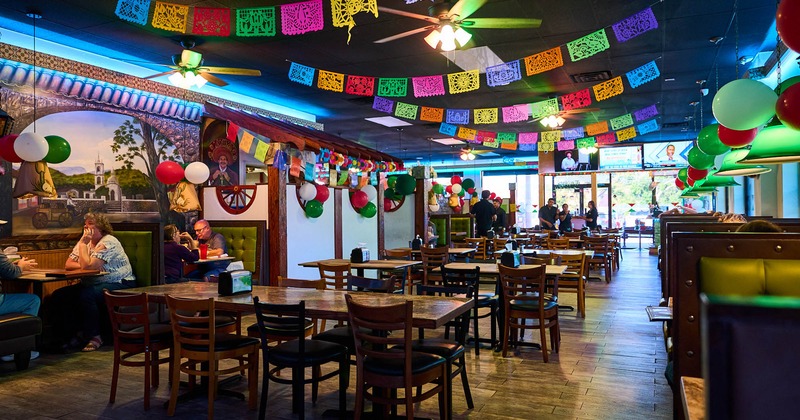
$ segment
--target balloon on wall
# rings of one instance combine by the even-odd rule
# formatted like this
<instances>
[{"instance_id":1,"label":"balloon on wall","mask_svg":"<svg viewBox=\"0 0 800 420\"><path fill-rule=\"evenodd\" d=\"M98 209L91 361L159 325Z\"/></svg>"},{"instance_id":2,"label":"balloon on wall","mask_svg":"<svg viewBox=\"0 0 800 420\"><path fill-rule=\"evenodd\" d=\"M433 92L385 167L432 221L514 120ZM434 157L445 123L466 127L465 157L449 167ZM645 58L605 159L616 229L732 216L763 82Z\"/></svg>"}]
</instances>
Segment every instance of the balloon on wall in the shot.
<instances>
[{"instance_id":1,"label":"balloon on wall","mask_svg":"<svg viewBox=\"0 0 800 420\"><path fill-rule=\"evenodd\" d=\"M678 171L678 176L677 174L678 179L682 181L685 184L688 177L688 170L687 168L683 168Z\"/></svg>"},{"instance_id":2,"label":"balloon on wall","mask_svg":"<svg viewBox=\"0 0 800 420\"><path fill-rule=\"evenodd\" d=\"M375 187L369 184L361 188L361 192L362 191L366 194L369 201L374 201L377 197L377 191Z\"/></svg>"},{"instance_id":3,"label":"balloon on wall","mask_svg":"<svg viewBox=\"0 0 800 420\"><path fill-rule=\"evenodd\" d=\"M316 193L315 197L314 199L322 203L324 203L328 199L330 195L330 191L326 185L321 185L317 184L315 185Z\"/></svg>"},{"instance_id":4,"label":"balloon on wall","mask_svg":"<svg viewBox=\"0 0 800 420\"><path fill-rule=\"evenodd\" d=\"M714 156L706 154L700 151L698 147L693 147L689 150L687 160L690 165L695 168L704 170L712 167L714 163Z\"/></svg>"},{"instance_id":5,"label":"balloon on wall","mask_svg":"<svg viewBox=\"0 0 800 420\"><path fill-rule=\"evenodd\" d=\"M800 85L796 84L789 87L783 92L781 93L776 106L776 112L778 117L783 124L795 130L800 130Z\"/></svg>"},{"instance_id":6,"label":"balloon on wall","mask_svg":"<svg viewBox=\"0 0 800 420\"><path fill-rule=\"evenodd\" d=\"M312 183L305 183L300 187L299 194L301 199L307 201L312 200L316 197L317 191L316 186Z\"/></svg>"},{"instance_id":7,"label":"balloon on wall","mask_svg":"<svg viewBox=\"0 0 800 420\"><path fill-rule=\"evenodd\" d=\"M461 176L455 175L451 177L451 184L455 185L456 184L461 184L462 182Z\"/></svg>"},{"instance_id":8,"label":"balloon on wall","mask_svg":"<svg viewBox=\"0 0 800 420\"><path fill-rule=\"evenodd\" d=\"M377 212L377 207L374 203L370 202L369 202L359 210L359 212L362 216L367 218L371 218L375 216Z\"/></svg>"},{"instance_id":9,"label":"balloon on wall","mask_svg":"<svg viewBox=\"0 0 800 420\"><path fill-rule=\"evenodd\" d=\"M434 184L432 187L432 191L436 194L443 194L445 191L445 187L441 184Z\"/></svg>"},{"instance_id":10,"label":"balloon on wall","mask_svg":"<svg viewBox=\"0 0 800 420\"><path fill-rule=\"evenodd\" d=\"M731 148L722 143L719 138L718 135L719 124L712 124L702 128L698 134L697 144L696 147L702 152L708 155L715 156L724 153Z\"/></svg>"},{"instance_id":11,"label":"balloon on wall","mask_svg":"<svg viewBox=\"0 0 800 420\"><path fill-rule=\"evenodd\" d=\"M47 155L49 146L47 140L42 136L33 132L26 132L19 135L14 143L14 150L19 157L24 161L34 162L41 161Z\"/></svg>"},{"instance_id":12,"label":"balloon on wall","mask_svg":"<svg viewBox=\"0 0 800 420\"><path fill-rule=\"evenodd\" d=\"M398 179L397 176L392 176L387 179L387 187L394 189L396 185Z\"/></svg>"},{"instance_id":13,"label":"balloon on wall","mask_svg":"<svg viewBox=\"0 0 800 420\"><path fill-rule=\"evenodd\" d=\"M48 151L43 160L46 162L54 164L61 163L67 160L71 153L71 147L67 140L60 136L50 135L51 136L44 136L48 144Z\"/></svg>"},{"instance_id":14,"label":"balloon on wall","mask_svg":"<svg viewBox=\"0 0 800 420\"><path fill-rule=\"evenodd\" d=\"M788 47L795 51L800 51L800 25L797 24L800 19L800 1L794 0L782 0L778 6L776 16L776 29L782 40Z\"/></svg>"},{"instance_id":15,"label":"balloon on wall","mask_svg":"<svg viewBox=\"0 0 800 420\"><path fill-rule=\"evenodd\" d=\"M208 180L210 173L208 166L202 162L193 162L186 166L185 171L185 176L188 181L193 184L199 185L203 184Z\"/></svg>"},{"instance_id":16,"label":"balloon on wall","mask_svg":"<svg viewBox=\"0 0 800 420\"><path fill-rule=\"evenodd\" d=\"M9 162L16 163L22 162L22 159L18 156L14 150L14 144L18 136L17 134L9 134L11 135L4 136L0 138L0 157Z\"/></svg>"},{"instance_id":17,"label":"balloon on wall","mask_svg":"<svg viewBox=\"0 0 800 420\"><path fill-rule=\"evenodd\" d=\"M738 148L743 147L751 143L757 134L759 129L755 128L747 130L733 130L719 124L718 131L718 136L722 144L723 144L732 148Z\"/></svg>"},{"instance_id":18,"label":"balloon on wall","mask_svg":"<svg viewBox=\"0 0 800 420\"><path fill-rule=\"evenodd\" d=\"M734 130L746 130L760 126L769 121L775 115L775 105L777 101L777 95L773 90L763 83L750 79L738 79L724 85L716 94L712 103L712 111L714 116L720 124Z\"/></svg>"},{"instance_id":19,"label":"balloon on wall","mask_svg":"<svg viewBox=\"0 0 800 420\"><path fill-rule=\"evenodd\" d=\"M185 173L181 165L174 161L168 160L160 163L158 165L155 172L156 178L164 184L169 185L179 183L184 177Z\"/></svg>"},{"instance_id":20,"label":"balloon on wall","mask_svg":"<svg viewBox=\"0 0 800 420\"><path fill-rule=\"evenodd\" d=\"M317 218L321 215L323 211L323 207L322 203L316 200L312 199L305 204L305 213L307 217L312 218Z\"/></svg>"},{"instance_id":21,"label":"balloon on wall","mask_svg":"<svg viewBox=\"0 0 800 420\"><path fill-rule=\"evenodd\" d=\"M367 194L359 190L360 191L355 191L352 195L350 200L352 205L356 209L360 209L366 206L369 202Z\"/></svg>"},{"instance_id":22,"label":"balloon on wall","mask_svg":"<svg viewBox=\"0 0 800 420\"><path fill-rule=\"evenodd\" d=\"M395 189L400 195L408 195L413 193L416 187L416 180L412 175L404 174L397 177Z\"/></svg>"},{"instance_id":23,"label":"balloon on wall","mask_svg":"<svg viewBox=\"0 0 800 420\"><path fill-rule=\"evenodd\" d=\"M685 186L684 182L680 179L676 177L675 180L675 184L678 189L682 190L686 187Z\"/></svg>"}]
</instances>

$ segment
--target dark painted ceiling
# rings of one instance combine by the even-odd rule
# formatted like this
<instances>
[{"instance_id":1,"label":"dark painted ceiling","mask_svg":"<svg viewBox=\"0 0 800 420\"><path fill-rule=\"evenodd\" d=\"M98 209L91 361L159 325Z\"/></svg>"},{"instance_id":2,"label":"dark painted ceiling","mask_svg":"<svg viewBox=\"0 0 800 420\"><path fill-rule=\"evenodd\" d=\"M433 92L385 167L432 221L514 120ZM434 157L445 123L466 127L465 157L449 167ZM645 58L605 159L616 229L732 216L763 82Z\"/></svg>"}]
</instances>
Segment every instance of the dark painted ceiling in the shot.
<instances>
[{"instance_id":1,"label":"dark painted ceiling","mask_svg":"<svg viewBox=\"0 0 800 420\"><path fill-rule=\"evenodd\" d=\"M504 62L519 59L566 43L613 24L652 5L659 28L620 44L609 30L610 49L572 64L565 51L565 66L502 87L490 88L483 83L478 92L423 98L406 97L397 99L412 104L449 108L479 108L531 103L590 87L596 83L574 83L570 75L608 70L613 78L655 59L662 77L633 90L629 88L620 96L590 105L598 111L570 116L563 127L569 128L612 118L657 103L662 130L637 138L636 142L695 138L697 130L712 122L711 103L716 88L736 78L736 58L774 49L775 39L770 30L774 22L776 2L761 0L620 0L491 0L471 17L519 17L543 19L539 29L472 29L473 38L467 48L488 47ZM452 157L457 150L426 140L445 137L438 133L438 125L416 122L399 132L363 119L387 115L372 109L372 99L329 92L291 82L286 78L291 61L320 69L349 74L382 77L408 77L451 73L463 70L422 41L427 32L384 44L374 44L375 40L426 25L424 21L383 13L376 18L369 14L358 13L349 46L346 28L332 27L329 0L325 0L325 30L291 37L280 35L271 38L209 37L201 39L195 49L203 54L206 65L260 69L262 77L219 76L231 84L225 88L316 114L326 131L405 159ZM112 58L119 57L159 72L169 70L158 63L171 63L171 55L181 52L176 34L123 21L115 15L116 0L1 0L0 5L0 26L29 35L31 19L24 15L29 8L37 8L44 17L37 21L37 37L58 42L63 34L86 43L69 41L80 49L92 43L91 50ZM170 0L174 3L195 6L239 8L285 4L293 1L251 0L193 1ZM471 126L490 131L544 131L538 122ZM423 14L433 2L425 0L407 6L404 0L378 0L378 5ZM697 81L706 79L710 93L703 98ZM522 156L521 152L496 151L503 156ZM701 106L689 103L702 100L704 121L700 122ZM739 78L749 65L738 65ZM716 44L708 40L714 37L725 37Z\"/></svg>"}]
</instances>

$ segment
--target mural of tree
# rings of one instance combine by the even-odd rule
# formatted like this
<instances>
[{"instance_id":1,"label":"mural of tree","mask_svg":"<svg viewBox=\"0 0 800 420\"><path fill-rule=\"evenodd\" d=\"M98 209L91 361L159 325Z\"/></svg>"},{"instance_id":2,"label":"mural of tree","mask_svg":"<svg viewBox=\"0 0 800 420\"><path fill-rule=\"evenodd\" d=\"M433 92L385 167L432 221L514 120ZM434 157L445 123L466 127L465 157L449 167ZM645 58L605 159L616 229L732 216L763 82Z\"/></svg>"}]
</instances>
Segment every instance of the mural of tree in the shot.
<instances>
[{"instance_id":1,"label":"mural of tree","mask_svg":"<svg viewBox=\"0 0 800 420\"><path fill-rule=\"evenodd\" d=\"M116 156L116 162L122 162L124 169L131 169L137 159L143 163L162 218L166 217L169 212L169 201L166 193L167 187L156 179L155 172L157 165L164 160L173 160L182 163L174 144L168 137L158 131L152 125L135 118L131 120L126 120L114 133L113 143L111 147Z\"/></svg>"}]
</instances>

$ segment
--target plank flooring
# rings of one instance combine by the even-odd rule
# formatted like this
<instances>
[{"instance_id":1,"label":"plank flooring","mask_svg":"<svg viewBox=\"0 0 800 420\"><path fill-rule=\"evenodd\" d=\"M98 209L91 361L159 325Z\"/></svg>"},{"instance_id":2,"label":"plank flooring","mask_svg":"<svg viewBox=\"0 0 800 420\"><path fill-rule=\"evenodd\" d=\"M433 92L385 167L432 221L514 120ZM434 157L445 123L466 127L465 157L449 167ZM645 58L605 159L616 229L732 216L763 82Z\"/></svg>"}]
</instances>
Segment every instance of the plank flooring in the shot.
<instances>
[{"instance_id":1,"label":"plank flooring","mask_svg":"<svg viewBox=\"0 0 800 420\"><path fill-rule=\"evenodd\" d=\"M672 393L663 376L666 359L659 323L649 323L644 307L657 302L661 291L655 257L635 249L625 251L621 269L615 272L611 283L592 281L588 286L586 320L577 317L575 312L561 312L562 340L560 353L551 355L549 363L543 363L540 351L528 347L506 358L487 349L476 358L472 351L467 355L469 378L475 404L474 410L467 410L460 381L453 383L454 418L500 419L667 419L672 417ZM150 411L144 412L142 404L142 372L134 368L122 368L116 404L108 404L113 351L109 345L94 353L76 353L64 355L44 354L25 372L15 372L13 363L0 363L0 419L111 419L168 418L163 403L168 400L167 367L161 369L161 386L153 391ZM270 383L268 419L292 419L289 386ZM307 387L306 415L310 418L323 418L324 410L337 408L336 379L321 385L319 401L312 405ZM222 395L215 403L215 419L256 418L258 413L247 410L246 402ZM207 411L206 399L200 398L177 405L176 418L205 418ZM418 417L439 417L435 398L421 404L415 413ZM563 294L562 304L575 305L575 294ZM230 388L246 392L246 380L242 379ZM481 326L481 336L489 336L488 319ZM354 407L354 393L351 387L347 406Z\"/></svg>"}]
</instances>

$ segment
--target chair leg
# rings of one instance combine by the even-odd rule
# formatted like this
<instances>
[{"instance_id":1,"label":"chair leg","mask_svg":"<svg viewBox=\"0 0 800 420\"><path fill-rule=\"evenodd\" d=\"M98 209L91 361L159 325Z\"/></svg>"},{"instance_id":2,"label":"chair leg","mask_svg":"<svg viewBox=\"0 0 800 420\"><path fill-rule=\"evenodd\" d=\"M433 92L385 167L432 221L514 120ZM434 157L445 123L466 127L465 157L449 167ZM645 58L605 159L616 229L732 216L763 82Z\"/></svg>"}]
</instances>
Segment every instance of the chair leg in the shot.
<instances>
[{"instance_id":1,"label":"chair leg","mask_svg":"<svg viewBox=\"0 0 800 420\"><path fill-rule=\"evenodd\" d=\"M312 367L312 401L314 404L317 400L318 394L318 386L319 382L318 379L321 375L321 365L316 365Z\"/></svg>"},{"instance_id":2,"label":"chair leg","mask_svg":"<svg viewBox=\"0 0 800 420\"><path fill-rule=\"evenodd\" d=\"M345 353L339 363L339 403L340 419L346 419L346 393L349 385L350 369L349 355Z\"/></svg>"},{"instance_id":3,"label":"chair leg","mask_svg":"<svg viewBox=\"0 0 800 420\"><path fill-rule=\"evenodd\" d=\"M502 355L504 358L508 356L507 355L510 331L510 320L511 319L507 318L505 324L503 334L503 342Z\"/></svg>"},{"instance_id":4,"label":"chair leg","mask_svg":"<svg viewBox=\"0 0 800 420\"><path fill-rule=\"evenodd\" d=\"M259 360L258 347L253 352L248 355L248 363L249 367L248 372L248 382L249 388L248 403L248 407L251 411L257 409L258 389L258 380L257 378L259 370Z\"/></svg>"},{"instance_id":5,"label":"chair leg","mask_svg":"<svg viewBox=\"0 0 800 420\"><path fill-rule=\"evenodd\" d=\"M355 398L354 417L356 420L360 420L363 414L365 385L362 378L360 376L357 372L356 394Z\"/></svg>"},{"instance_id":6,"label":"chair leg","mask_svg":"<svg viewBox=\"0 0 800 420\"><path fill-rule=\"evenodd\" d=\"M491 337L490 341L493 348L496 344L497 340L496 319L497 319L498 308L495 304L489 307L491 312L490 317L490 333Z\"/></svg>"},{"instance_id":7,"label":"chair leg","mask_svg":"<svg viewBox=\"0 0 800 420\"><path fill-rule=\"evenodd\" d=\"M540 319L540 335L541 349L543 356L544 363L548 363L549 359L548 355L547 346L546 328L544 326L544 320Z\"/></svg>"},{"instance_id":8,"label":"chair leg","mask_svg":"<svg viewBox=\"0 0 800 420\"><path fill-rule=\"evenodd\" d=\"M304 386L303 382L304 378L304 369L301 367L292 367L292 411L298 414L300 419L304 419Z\"/></svg>"},{"instance_id":9,"label":"chair leg","mask_svg":"<svg viewBox=\"0 0 800 420\"><path fill-rule=\"evenodd\" d=\"M119 374L120 360L120 353L118 348L115 348L114 357L114 362L111 387L109 399L109 403L114 403L115 401L117 387Z\"/></svg>"},{"instance_id":10,"label":"chair leg","mask_svg":"<svg viewBox=\"0 0 800 420\"><path fill-rule=\"evenodd\" d=\"M461 364L461 370L460 374L462 382L462 386L464 390L466 402L469 409L474 409L474 404L468 379L466 368L465 356L462 354L461 358L459 359Z\"/></svg>"},{"instance_id":11,"label":"chair leg","mask_svg":"<svg viewBox=\"0 0 800 420\"><path fill-rule=\"evenodd\" d=\"M443 388L440 393L441 400L440 405L440 417L445 415L448 420L452 420L452 402L451 377L449 372L445 371L440 379L442 383Z\"/></svg>"},{"instance_id":12,"label":"chair leg","mask_svg":"<svg viewBox=\"0 0 800 420\"><path fill-rule=\"evenodd\" d=\"M266 415L266 407L268 399L269 377L269 365L266 359L264 357L263 362L263 368L262 381L259 411L259 419L264 420Z\"/></svg>"},{"instance_id":13,"label":"chair leg","mask_svg":"<svg viewBox=\"0 0 800 420\"><path fill-rule=\"evenodd\" d=\"M213 412L214 402L216 398L218 382L217 371L217 361L213 359L209 361L208 382L208 418L209 420L213 419Z\"/></svg>"},{"instance_id":14,"label":"chair leg","mask_svg":"<svg viewBox=\"0 0 800 420\"><path fill-rule=\"evenodd\" d=\"M479 317L478 310L477 306L473 308L473 330L474 338L475 356L479 356L480 345L479 338Z\"/></svg>"},{"instance_id":15,"label":"chair leg","mask_svg":"<svg viewBox=\"0 0 800 420\"><path fill-rule=\"evenodd\" d=\"M143 395L144 409L149 411L150 405L150 391L151 381L153 377L152 374L152 368L151 364L153 363L152 356L152 352L148 351L144 351L144 397Z\"/></svg>"},{"instance_id":16,"label":"chair leg","mask_svg":"<svg viewBox=\"0 0 800 420\"><path fill-rule=\"evenodd\" d=\"M180 379L180 357L178 352L174 352L173 366L172 373L171 385L170 398L168 408L168 416L174 416L176 407L179 387Z\"/></svg>"},{"instance_id":17,"label":"chair leg","mask_svg":"<svg viewBox=\"0 0 800 420\"><path fill-rule=\"evenodd\" d=\"M151 379L151 387L158 387L160 382L159 369L159 351L154 351L151 353L150 364L152 370Z\"/></svg>"}]
</instances>

